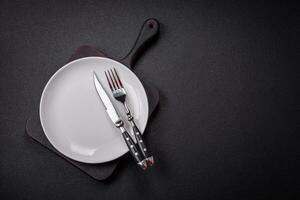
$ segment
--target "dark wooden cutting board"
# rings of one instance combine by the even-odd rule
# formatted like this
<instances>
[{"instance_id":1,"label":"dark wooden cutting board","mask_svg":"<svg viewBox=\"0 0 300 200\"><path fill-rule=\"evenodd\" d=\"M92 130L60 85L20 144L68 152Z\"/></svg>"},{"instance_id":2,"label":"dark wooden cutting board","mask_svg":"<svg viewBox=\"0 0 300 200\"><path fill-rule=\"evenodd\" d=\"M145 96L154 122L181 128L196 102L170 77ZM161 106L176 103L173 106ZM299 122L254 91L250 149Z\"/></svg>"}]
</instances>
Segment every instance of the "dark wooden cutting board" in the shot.
<instances>
[{"instance_id":1,"label":"dark wooden cutting board","mask_svg":"<svg viewBox=\"0 0 300 200\"><path fill-rule=\"evenodd\" d=\"M27 119L26 126L26 133L33 139L57 154L90 176L97 180L103 180L109 177L113 172L120 161L121 158L108 162L99 164L89 164L76 161L69 158L65 156L56 150L50 143L46 137L44 133L41 125L38 111L31 116ZM154 42L158 35L159 31L159 22L155 19L149 19L144 22L137 39L133 47L130 51L120 62L131 69L134 65L137 59L147 48L150 44ZM90 46L80 46L71 56L68 62L81 58L86 57L92 56L107 57L105 54L99 51L95 48ZM157 106L159 102L159 94L157 89L152 86L148 83L142 81L148 97L149 105L149 115L151 115Z\"/></svg>"}]
</instances>

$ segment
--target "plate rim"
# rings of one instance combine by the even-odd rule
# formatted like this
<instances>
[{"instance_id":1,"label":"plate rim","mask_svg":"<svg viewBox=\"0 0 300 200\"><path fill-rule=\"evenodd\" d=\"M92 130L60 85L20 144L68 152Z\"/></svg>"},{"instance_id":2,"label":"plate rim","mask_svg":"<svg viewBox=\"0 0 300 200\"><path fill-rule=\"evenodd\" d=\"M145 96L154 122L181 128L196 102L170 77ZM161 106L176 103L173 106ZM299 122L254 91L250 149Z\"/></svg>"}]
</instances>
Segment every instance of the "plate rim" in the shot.
<instances>
[{"instance_id":1,"label":"plate rim","mask_svg":"<svg viewBox=\"0 0 300 200\"><path fill-rule=\"evenodd\" d=\"M68 158L79 162L91 164L96 164L109 162L117 159L121 157L129 151L128 149L123 153L118 156L112 157L112 158L105 161L103 161L83 160L71 157L67 155L58 149L48 136L46 133L43 122L42 117L42 109L41 109L43 102L45 98L45 94L47 89L55 77L62 71L74 63L84 60L94 59L107 60L114 62L120 65L131 73L136 77L140 85L142 86L143 92L146 98L145 98L147 106L146 111L147 111L147 115L144 130L140 134L144 134L145 129L146 130L149 118L149 102L147 94L144 86L138 76L126 66L122 63L118 61L106 57L92 56L87 56L89 57L85 57L74 60L68 63L67 63L57 70L49 79L43 89L42 93L40 97L39 108L39 118L43 131L44 134L48 140L51 145L59 152Z\"/></svg>"}]
</instances>

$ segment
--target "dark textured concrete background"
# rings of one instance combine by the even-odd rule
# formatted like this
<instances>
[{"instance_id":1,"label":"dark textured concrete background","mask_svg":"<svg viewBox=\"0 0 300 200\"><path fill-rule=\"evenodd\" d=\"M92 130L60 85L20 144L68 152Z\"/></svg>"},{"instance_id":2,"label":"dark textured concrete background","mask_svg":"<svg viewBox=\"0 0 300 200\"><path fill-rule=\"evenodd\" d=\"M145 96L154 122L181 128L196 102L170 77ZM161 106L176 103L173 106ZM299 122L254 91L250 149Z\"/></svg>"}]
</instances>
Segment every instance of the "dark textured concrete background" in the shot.
<instances>
[{"instance_id":1,"label":"dark textured concrete background","mask_svg":"<svg viewBox=\"0 0 300 200\"><path fill-rule=\"evenodd\" d=\"M181 1L1 1L0 6L0 194L0 199L181 199L268 199L274 196L289 199L288 195L299 194L299 148L297 144L299 129L299 119L296 95L298 90L296 52L299 34L297 27L299 8L291 3L228 1L224 2L206 1L191 2ZM93 45L113 58L121 58L129 51L144 20L150 17L155 17L162 23L160 37L156 44L149 49L137 63L135 71L140 78L149 81L160 90L161 100L159 109L147 129L147 142L156 157L156 165L145 173L140 171L129 157L123 161L110 180L103 182L95 181L59 157L27 137L24 130L26 118L37 108L42 90L48 79L59 67L63 65L78 46L85 44Z\"/></svg>"}]
</instances>

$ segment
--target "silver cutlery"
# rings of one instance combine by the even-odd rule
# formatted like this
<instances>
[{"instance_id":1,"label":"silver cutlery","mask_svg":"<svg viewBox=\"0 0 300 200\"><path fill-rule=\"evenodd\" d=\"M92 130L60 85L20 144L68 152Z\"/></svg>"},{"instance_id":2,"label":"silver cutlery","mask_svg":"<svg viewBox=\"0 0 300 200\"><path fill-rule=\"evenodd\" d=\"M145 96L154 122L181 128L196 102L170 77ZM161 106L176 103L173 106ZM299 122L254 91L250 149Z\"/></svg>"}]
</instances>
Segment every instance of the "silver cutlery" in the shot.
<instances>
[{"instance_id":1,"label":"silver cutlery","mask_svg":"<svg viewBox=\"0 0 300 200\"><path fill-rule=\"evenodd\" d=\"M95 72L94 73L94 84L97 92L99 96L105 107L107 113L109 117L115 125L118 129L119 128L130 152L133 157L138 165L143 169L145 170L147 167L147 160L139 153L137 148L133 140L124 127L124 124L117 112L110 99L103 88Z\"/></svg>"},{"instance_id":2,"label":"silver cutlery","mask_svg":"<svg viewBox=\"0 0 300 200\"><path fill-rule=\"evenodd\" d=\"M123 104L128 120L133 130L135 138L140 149L143 155L146 159L148 167L149 166L153 166L154 162L153 156L149 154L145 144L142 138L141 132L139 130L134 121L134 118L130 111L130 110L126 102L126 95L127 95L126 91L118 74L115 68L114 68L106 71L105 70L105 75L107 79L110 88L115 99Z\"/></svg>"}]
</instances>

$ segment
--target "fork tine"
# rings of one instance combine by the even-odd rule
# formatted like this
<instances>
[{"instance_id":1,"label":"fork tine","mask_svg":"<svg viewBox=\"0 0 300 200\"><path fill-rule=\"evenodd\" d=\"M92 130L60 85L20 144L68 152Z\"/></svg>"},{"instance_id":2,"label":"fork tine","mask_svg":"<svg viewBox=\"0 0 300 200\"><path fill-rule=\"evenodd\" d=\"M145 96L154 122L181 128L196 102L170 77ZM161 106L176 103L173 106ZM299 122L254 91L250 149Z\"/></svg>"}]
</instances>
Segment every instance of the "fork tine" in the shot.
<instances>
[{"instance_id":1,"label":"fork tine","mask_svg":"<svg viewBox=\"0 0 300 200\"><path fill-rule=\"evenodd\" d=\"M106 78L112 92L114 90L108 76L106 70L105 73Z\"/></svg>"},{"instance_id":2,"label":"fork tine","mask_svg":"<svg viewBox=\"0 0 300 200\"><path fill-rule=\"evenodd\" d=\"M114 90L117 90L118 88L118 86L117 86L113 77L113 75L112 75L110 70L106 70L108 71L108 74L112 83Z\"/></svg>"},{"instance_id":3,"label":"fork tine","mask_svg":"<svg viewBox=\"0 0 300 200\"><path fill-rule=\"evenodd\" d=\"M121 88L123 88L123 85L121 81L115 68L114 67L114 71L117 78L117 80Z\"/></svg>"},{"instance_id":4,"label":"fork tine","mask_svg":"<svg viewBox=\"0 0 300 200\"><path fill-rule=\"evenodd\" d=\"M118 89L120 89L121 86L120 86L116 77L112 69L110 69L110 71L114 80L115 83Z\"/></svg>"}]
</instances>

